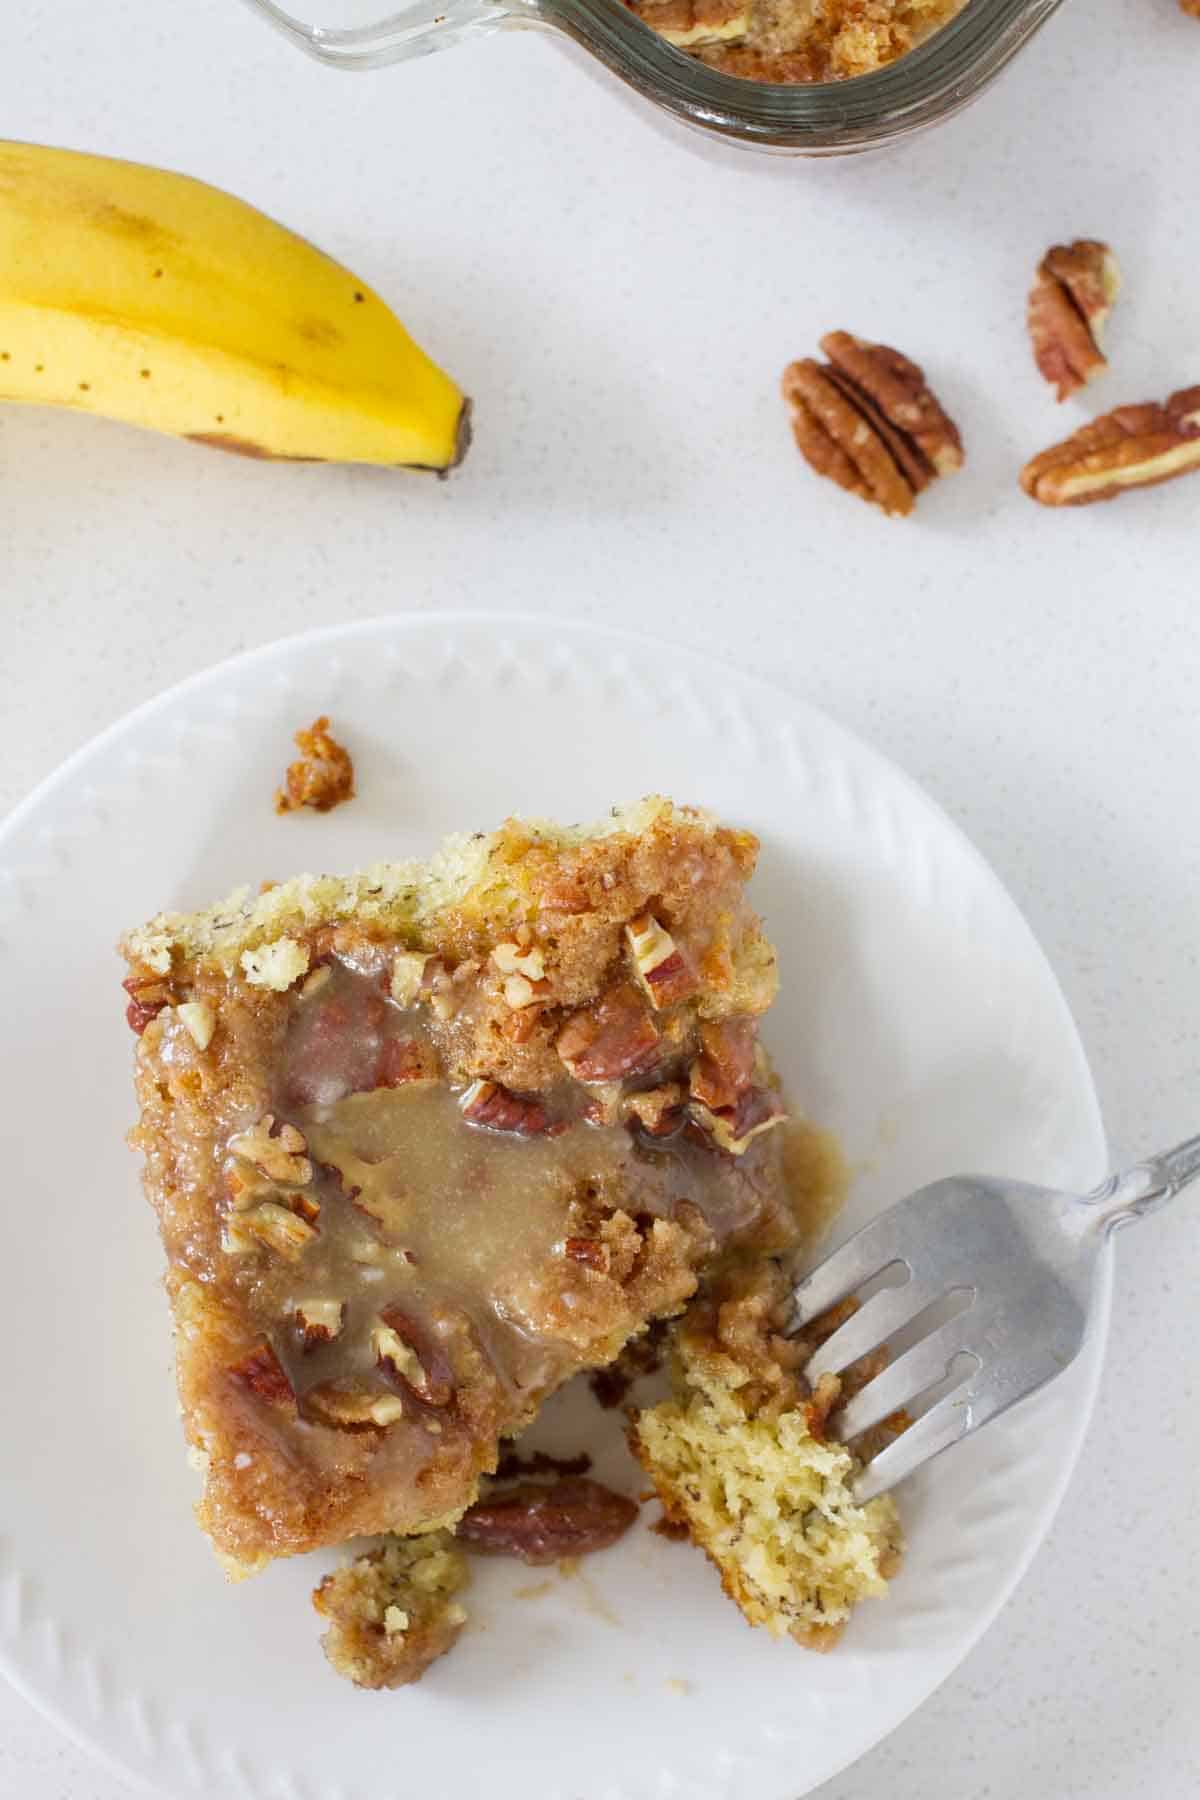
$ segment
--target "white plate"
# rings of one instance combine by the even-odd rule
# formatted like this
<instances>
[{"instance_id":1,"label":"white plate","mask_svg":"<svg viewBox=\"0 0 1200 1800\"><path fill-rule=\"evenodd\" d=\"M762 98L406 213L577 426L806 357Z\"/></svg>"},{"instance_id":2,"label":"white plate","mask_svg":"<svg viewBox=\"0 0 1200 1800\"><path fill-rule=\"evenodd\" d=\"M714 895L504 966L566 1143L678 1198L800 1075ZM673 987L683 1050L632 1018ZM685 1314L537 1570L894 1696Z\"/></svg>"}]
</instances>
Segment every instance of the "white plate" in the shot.
<instances>
[{"instance_id":1,"label":"white plate","mask_svg":"<svg viewBox=\"0 0 1200 1800\"><path fill-rule=\"evenodd\" d=\"M916 1183L959 1167L1090 1184L1105 1160L1094 1091L1064 1000L1026 925L974 850L907 778L831 722L769 686L665 645L526 620L393 618L277 644L190 681L103 734L21 806L0 838L0 977L8 1250L0 1398L4 1428L0 1611L4 1668L62 1728L171 1794L258 1800L478 1800L796 1800L896 1726L954 1667L1008 1595L1049 1524L1072 1467L1094 1398L1104 1330L1054 1388L925 1472L901 1494L911 1550L888 1600L865 1605L836 1654L821 1658L746 1628L700 1555L639 1528L573 1580L496 1563L478 1565L465 1639L415 1690L358 1694L326 1670L307 1593L331 1556L287 1562L238 1588L227 1587L189 1515L194 1489L174 1415L169 1334L154 1228L120 1135L131 1116L130 1059L113 945L120 930L161 906L193 907L242 881L425 851L448 828L490 827L511 810L583 819L652 789L708 805L759 832L764 848L753 894L780 949L784 986L769 1034L794 1099L839 1134L857 1175L840 1234ZM274 817L270 799L295 727L328 710L357 758L360 797L329 817ZM586 1396L557 1404L549 1429L628 1481L614 1427Z\"/></svg>"}]
</instances>

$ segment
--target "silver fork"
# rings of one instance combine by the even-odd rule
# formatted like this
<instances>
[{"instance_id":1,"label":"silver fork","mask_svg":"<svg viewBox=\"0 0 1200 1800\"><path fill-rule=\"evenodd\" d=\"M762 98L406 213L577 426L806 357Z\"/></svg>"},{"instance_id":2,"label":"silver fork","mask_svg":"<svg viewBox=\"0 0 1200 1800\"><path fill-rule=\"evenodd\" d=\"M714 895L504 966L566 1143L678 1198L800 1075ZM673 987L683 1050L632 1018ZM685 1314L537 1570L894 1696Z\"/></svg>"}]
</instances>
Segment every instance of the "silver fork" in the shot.
<instances>
[{"instance_id":1,"label":"silver fork","mask_svg":"<svg viewBox=\"0 0 1200 1800\"><path fill-rule=\"evenodd\" d=\"M1047 1383L1072 1363L1084 1340L1102 1258L1115 1231L1155 1211L1200 1175L1200 1135L1108 1179L1085 1196L975 1175L946 1178L907 1196L864 1227L796 1285L793 1331L869 1286L861 1305L811 1356L804 1372L811 1383L824 1373L840 1373L880 1346L891 1345L891 1361L829 1420L832 1433L848 1443L901 1408L920 1416L862 1468L855 1493L862 1503L887 1491L926 1462Z\"/></svg>"}]
</instances>

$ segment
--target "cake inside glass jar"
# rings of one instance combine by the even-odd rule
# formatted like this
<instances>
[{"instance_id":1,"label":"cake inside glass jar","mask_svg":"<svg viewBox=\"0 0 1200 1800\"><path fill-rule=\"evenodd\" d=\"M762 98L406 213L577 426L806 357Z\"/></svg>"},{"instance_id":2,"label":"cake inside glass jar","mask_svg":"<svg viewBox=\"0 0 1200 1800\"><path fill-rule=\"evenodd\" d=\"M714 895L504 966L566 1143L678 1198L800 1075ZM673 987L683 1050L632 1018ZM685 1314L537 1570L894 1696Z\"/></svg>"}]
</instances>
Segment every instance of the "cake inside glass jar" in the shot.
<instances>
[{"instance_id":1,"label":"cake inside glass jar","mask_svg":"<svg viewBox=\"0 0 1200 1800\"><path fill-rule=\"evenodd\" d=\"M625 0L631 11L666 40L714 69L757 82L790 84L837 81L867 74L891 64L922 43L959 13L966 0Z\"/></svg>"}]
</instances>

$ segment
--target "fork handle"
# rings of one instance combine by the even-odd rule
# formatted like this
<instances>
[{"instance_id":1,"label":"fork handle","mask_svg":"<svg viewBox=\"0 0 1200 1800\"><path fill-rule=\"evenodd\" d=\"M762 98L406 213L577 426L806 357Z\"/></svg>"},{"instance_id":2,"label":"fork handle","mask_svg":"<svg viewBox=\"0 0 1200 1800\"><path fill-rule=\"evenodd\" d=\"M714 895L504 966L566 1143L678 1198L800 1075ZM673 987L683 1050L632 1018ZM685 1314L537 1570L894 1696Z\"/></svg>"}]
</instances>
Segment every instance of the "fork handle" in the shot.
<instances>
[{"instance_id":1,"label":"fork handle","mask_svg":"<svg viewBox=\"0 0 1200 1800\"><path fill-rule=\"evenodd\" d=\"M1168 1151L1110 1176L1085 1197L1085 1204L1095 1209L1092 1219L1105 1236L1159 1209L1200 1176L1200 1136L1194 1136Z\"/></svg>"}]
</instances>

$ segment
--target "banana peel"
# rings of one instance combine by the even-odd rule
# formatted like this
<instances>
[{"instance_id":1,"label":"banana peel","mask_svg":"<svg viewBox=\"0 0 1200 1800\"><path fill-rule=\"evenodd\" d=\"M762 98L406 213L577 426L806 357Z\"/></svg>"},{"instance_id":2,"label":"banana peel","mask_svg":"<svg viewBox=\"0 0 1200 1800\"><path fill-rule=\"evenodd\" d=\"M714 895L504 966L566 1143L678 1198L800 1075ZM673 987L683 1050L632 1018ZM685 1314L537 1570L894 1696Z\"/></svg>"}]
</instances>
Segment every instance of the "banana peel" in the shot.
<instances>
[{"instance_id":1,"label":"banana peel","mask_svg":"<svg viewBox=\"0 0 1200 1800\"><path fill-rule=\"evenodd\" d=\"M448 471L460 461L469 443L470 404L454 382L423 353L380 297L353 273L256 209L212 186L166 170L60 149L0 141L0 400L71 407L254 458L361 463Z\"/></svg>"}]
</instances>

